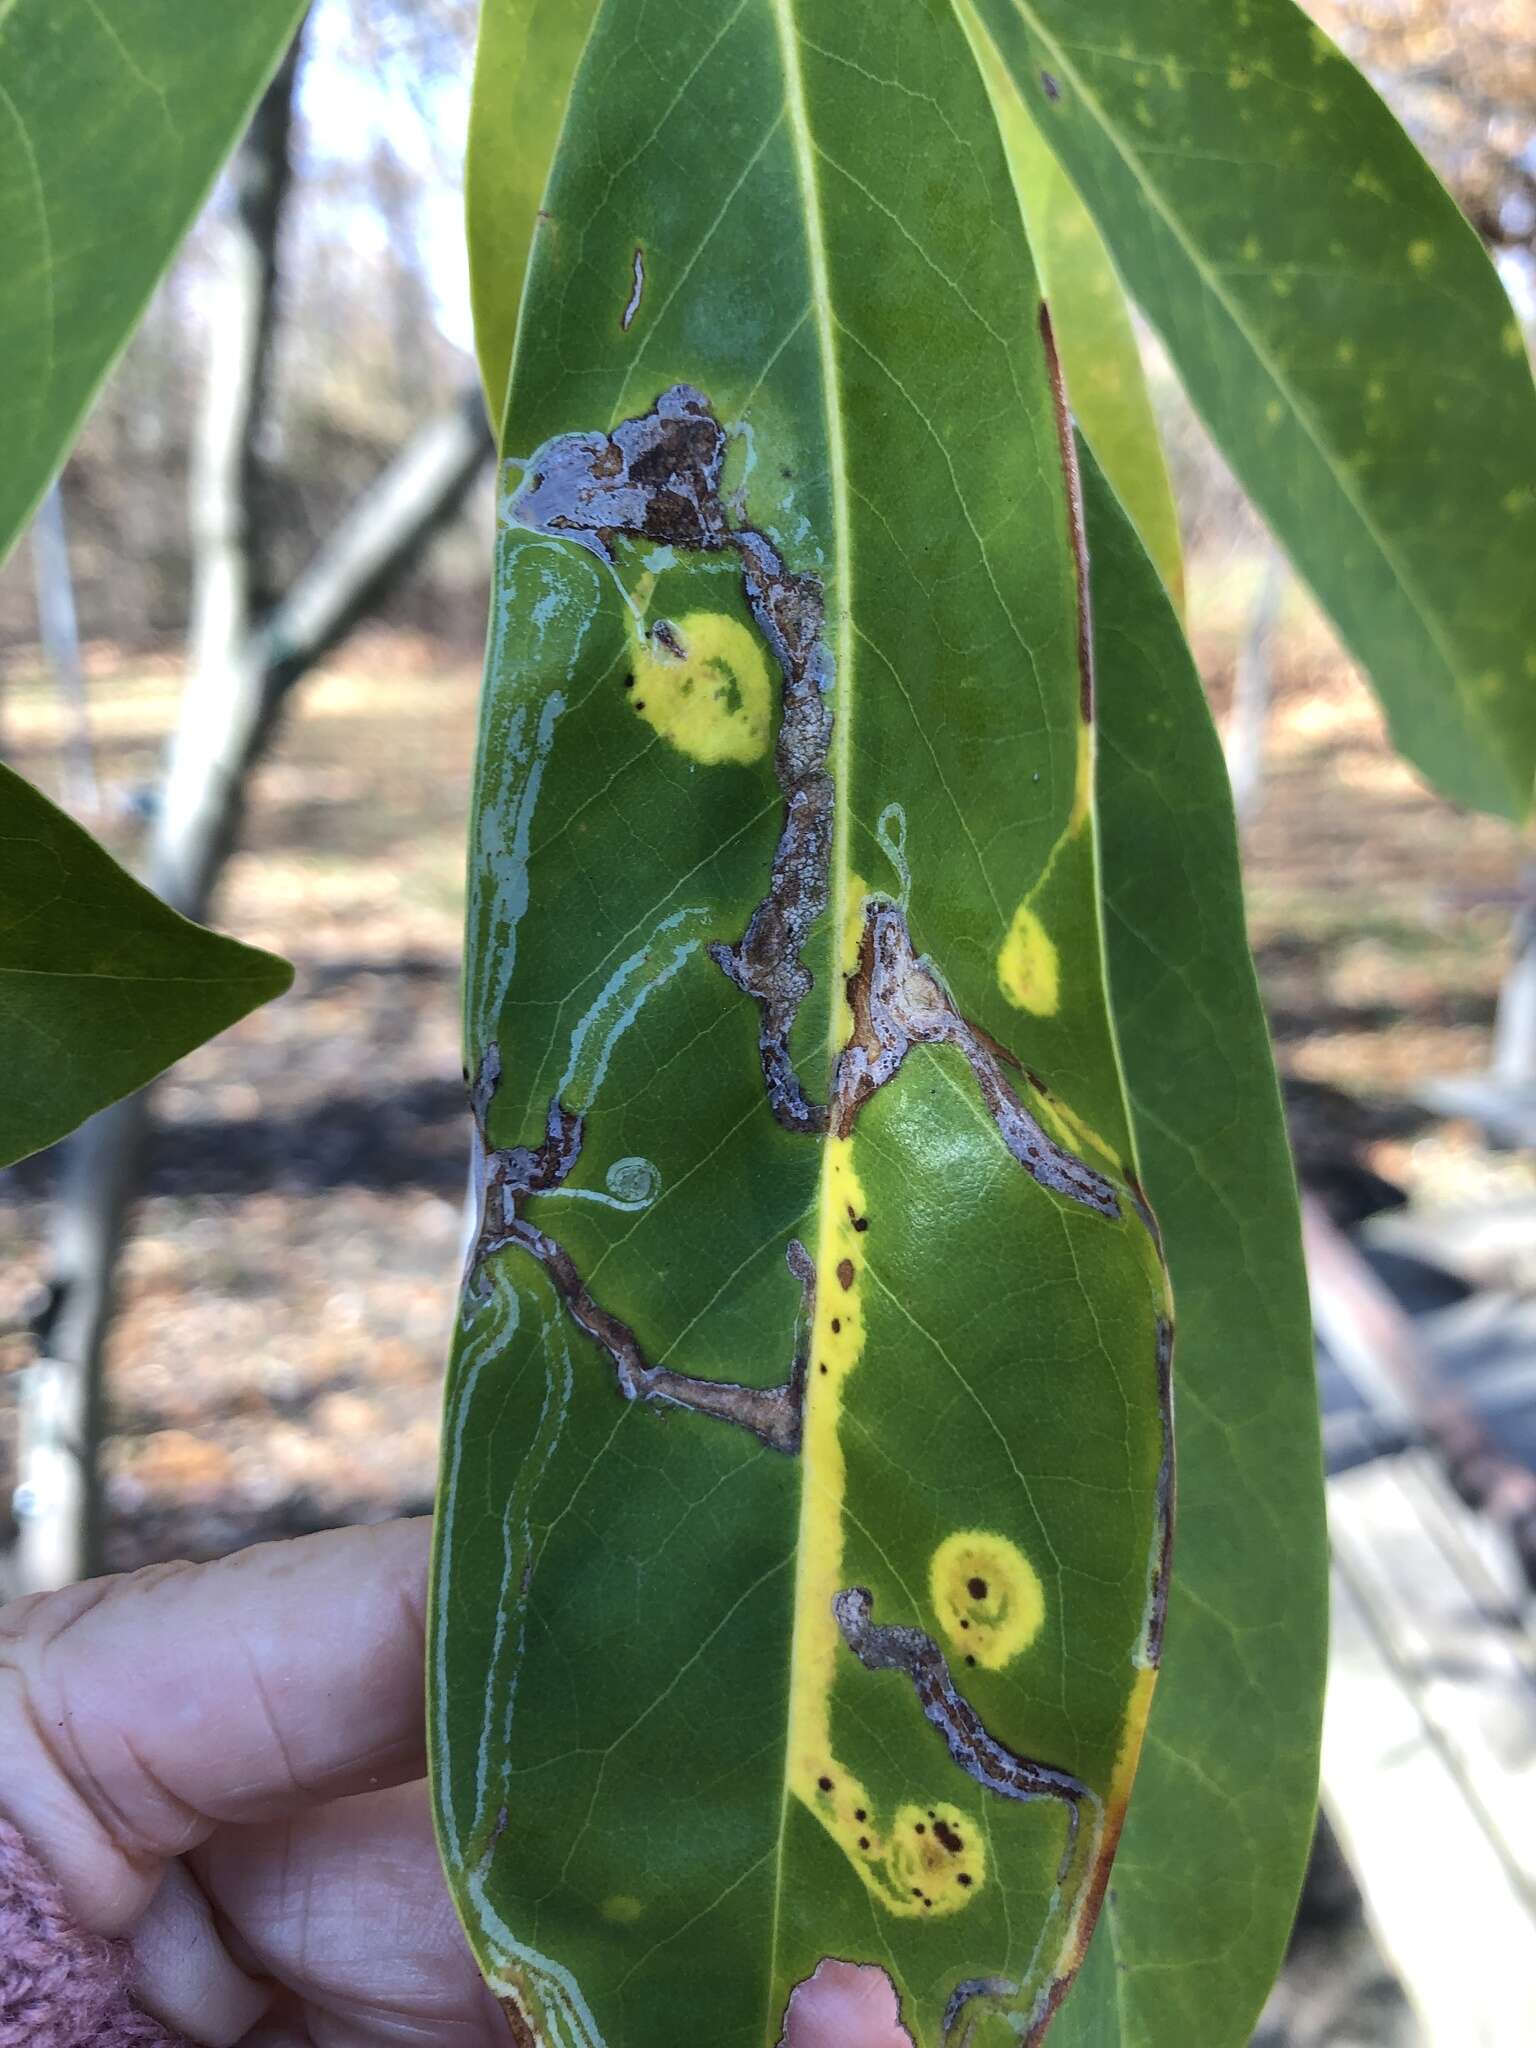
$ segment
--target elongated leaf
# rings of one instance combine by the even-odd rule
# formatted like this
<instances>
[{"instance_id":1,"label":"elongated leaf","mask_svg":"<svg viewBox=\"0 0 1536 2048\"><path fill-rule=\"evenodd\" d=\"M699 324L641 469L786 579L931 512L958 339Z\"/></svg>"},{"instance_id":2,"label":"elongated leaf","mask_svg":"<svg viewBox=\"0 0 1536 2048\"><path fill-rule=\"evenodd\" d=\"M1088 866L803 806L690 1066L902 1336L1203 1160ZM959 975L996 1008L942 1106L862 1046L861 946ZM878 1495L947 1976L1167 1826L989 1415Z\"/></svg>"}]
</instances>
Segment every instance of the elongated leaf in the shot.
<instances>
[{"instance_id":1,"label":"elongated leaf","mask_svg":"<svg viewBox=\"0 0 1536 2048\"><path fill-rule=\"evenodd\" d=\"M91 837L12 771L0 765L0 1063L6 1080L0 1102L0 1165L7 1164L63 1136L92 1113L149 1081L173 1061L288 987L293 973L286 962L196 925L173 911L125 872Z\"/></svg>"},{"instance_id":2,"label":"elongated leaf","mask_svg":"<svg viewBox=\"0 0 1536 2048\"><path fill-rule=\"evenodd\" d=\"M476 347L490 418L499 436L504 421L511 364L524 276L545 188L575 72L600 0L487 0L482 10L466 158L465 195Z\"/></svg>"},{"instance_id":3,"label":"elongated leaf","mask_svg":"<svg viewBox=\"0 0 1536 2048\"><path fill-rule=\"evenodd\" d=\"M1038 2039L1082 1953L1121 1824L1160 1648L1168 1501L1167 1290L1134 1176L1101 962L1077 563L1034 280L984 88L952 14L867 0L745 0L727 16L646 0L607 0L580 68L523 301L507 436L509 464L471 836L465 1031L484 1191L448 1388L429 1668L433 1771L442 1853L467 1929L520 2039L567 2044L776 2043L790 1993L828 1953L883 1965L919 2048Z\"/></svg>"},{"instance_id":4,"label":"elongated leaf","mask_svg":"<svg viewBox=\"0 0 1536 2048\"><path fill-rule=\"evenodd\" d=\"M1290 0L1095 0L975 0L1043 131L1098 223L1124 281L1156 327L1218 444L1381 694L1397 747L1452 799L1518 817L1528 810L1536 754L1536 396L1517 324L1476 236L1374 92Z\"/></svg>"},{"instance_id":5,"label":"elongated leaf","mask_svg":"<svg viewBox=\"0 0 1536 2048\"><path fill-rule=\"evenodd\" d=\"M1177 511L1127 302L1099 231L1033 119L1016 84L978 20L970 0L956 2L985 77L1023 213L1036 269L1046 295L1075 419L1132 520L1177 606L1183 602L1182 549Z\"/></svg>"},{"instance_id":6,"label":"elongated leaf","mask_svg":"<svg viewBox=\"0 0 1536 2048\"><path fill-rule=\"evenodd\" d=\"M1163 1675L1110 1897L1084 1973L1051 2048L1245 2048L1287 1939L1312 1830L1326 1643L1326 1549L1311 1332L1288 1147L1246 935L1228 777L1197 674L1152 568L1090 456L1084 459L1100 710L1099 803L1111 981L1140 1158L1161 1225L1179 1307L1177 1445L1180 1515Z\"/></svg>"},{"instance_id":7,"label":"elongated leaf","mask_svg":"<svg viewBox=\"0 0 1536 2048\"><path fill-rule=\"evenodd\" d=\"M303 11L304 0L242 0L238 7L188 6L184 0L0 0L0 249L5 250L5 285L0 305L0 559L10 548L58 467L103 376L127 338Z\"/></svg>"}]
</instances>

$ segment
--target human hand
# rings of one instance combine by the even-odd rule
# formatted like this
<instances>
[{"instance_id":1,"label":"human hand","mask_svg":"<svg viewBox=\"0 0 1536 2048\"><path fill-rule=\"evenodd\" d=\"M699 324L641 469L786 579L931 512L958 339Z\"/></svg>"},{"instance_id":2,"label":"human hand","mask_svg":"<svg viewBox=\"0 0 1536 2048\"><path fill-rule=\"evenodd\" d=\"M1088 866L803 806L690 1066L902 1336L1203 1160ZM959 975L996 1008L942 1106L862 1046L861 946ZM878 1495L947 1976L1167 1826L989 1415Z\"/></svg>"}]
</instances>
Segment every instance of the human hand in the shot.
<instances>
[{"instance_id":1,"label":"human hand","mask_svg":"<svg viewBox=\"0 0 1536 2048\"><path fill-rule=\"evenodd\" d=\"M429 1522L420 1519L259 1546L205 1567L173 1563L0 1607L0 1808L52 1873L80 1927L132 1943L135 1994L143 2006L204 2048L400 2048L508 2048L507 2021L479 1978L447 1896L434 1845L424 1774L423 1633ZM906 2048L889 1985L881 1973L829 1965L794 1999L787 2048Z\"/></svg>"}]
</instances>

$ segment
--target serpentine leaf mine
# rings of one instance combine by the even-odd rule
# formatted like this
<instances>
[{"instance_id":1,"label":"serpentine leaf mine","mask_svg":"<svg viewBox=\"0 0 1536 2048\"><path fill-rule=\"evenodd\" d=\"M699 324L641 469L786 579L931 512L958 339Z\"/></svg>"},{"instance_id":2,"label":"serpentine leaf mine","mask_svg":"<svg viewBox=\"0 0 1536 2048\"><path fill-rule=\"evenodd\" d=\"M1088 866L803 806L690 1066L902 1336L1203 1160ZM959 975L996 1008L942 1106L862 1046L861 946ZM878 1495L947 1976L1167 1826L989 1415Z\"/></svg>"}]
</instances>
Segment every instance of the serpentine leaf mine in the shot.
<instances>
[{"instance_id":1,"label":"serpentine leaf mine","mask_svg":"<svg viewBox=\"0 0 1536 2048\"><path fill-rule=\"evenodd\" d=\"M1060 1568L995 1529L959 1525L933 1550L923 1591L938 1632L876 1613L877 1595L844 1567L849 1385L868 1348L870 1207L856 1159L866 1116L919 1057L963 1095L1005 1158L1068 1215L1139 1233L1152 1222L1134 1182L1073 1149L1074 1116L1017 1055L963 1013L938 962L919 951L910 923L906 814L886 804L876 836L903 881L899 897L846 877L834 902L833 668L820 578L789 567L778 543L745 519L744 496L722 486L731 439L702 391L680 382L612 430L560 434L534 452L508 508L514 530L582 550L616 578L623 549L734 565L749 625L720 611L684 610L646 625L629 590L627 690L637 717L688 762L720 772L749 766L771 748L781 816L767 884L738 937L709 929L701 911L675 911L618 970L582 1024L537 1142L495 1147L489 1122L504 1072L496 1036L473 1048L474 1177L478 1214L462 1292L466 1354L478 1375L512 1309L496 1278L511 1254L533 1261L581 1342L572 1361L553 1322L544 1341L562 1361L559 1398L544 1402L533 1457L550 1457L586 1346L604 1358L621 1401L724 1425L802 1467L801 1530L794 1588L786 1770L788 1787L888 1916L937 1923L970 1911L996 1880L995 1816L1008 1807L1044 1809L1050 1885L1035 1966L1019 1975L950 1976L942 2039L963 2048L991 2016L1008 2015L1010 2038L1038 2041L1080 1961L1107 1879L1161 1646L1172 1478L1168 1383L1171 1323L1156 1323L1164 1453L1141 1629L1131 1649L1131 1702L1111 1780L1096 1785L1001 1738L973 1691L1026 1659L1062 1601ZM763 1102L778 1131L822 1148L816 1229L779 1239L797 1297L780 1382L764 1388L654 1356L549 1218L551 1197L576 1194L637 1215L661 1195L656 1170L637 1156L610 1168L608 1195L575 1185L594 1095L617 1040L646 999L702 945L721 976L754 1005ZM604 2039L575 1978L508 1928L496 1934L497 1983L518 2041L598 2048ZM841 1753L833 1692L849 1673L893 1704L904 1685L924 1783L884 1807ZM842 933L844 985L833 1006L835 1048L823 1103L790 1051L797 1017L816 984L805 955L813 929L830 912ZM999 978L1015 1007L1040 1014L1056 1009L1055 952L1028 904L1007 939ZM510 1717L535 1557L524 1514L505 1569L520 1605L498 1625L495 1677ZM480 1835L457 1856L473 1874L494 1854L509 1812L488 1737L481 1760ZM600 1903L610 1926L641 1926L647 1902L626 1890ZM1087 737L1080 748L1079 795L1062 844L1085 827ZM686 1062L671 1077L679 1116L690 1115ZM637 246L627 329L646 282Z\"/></svg>"}]
</instances>

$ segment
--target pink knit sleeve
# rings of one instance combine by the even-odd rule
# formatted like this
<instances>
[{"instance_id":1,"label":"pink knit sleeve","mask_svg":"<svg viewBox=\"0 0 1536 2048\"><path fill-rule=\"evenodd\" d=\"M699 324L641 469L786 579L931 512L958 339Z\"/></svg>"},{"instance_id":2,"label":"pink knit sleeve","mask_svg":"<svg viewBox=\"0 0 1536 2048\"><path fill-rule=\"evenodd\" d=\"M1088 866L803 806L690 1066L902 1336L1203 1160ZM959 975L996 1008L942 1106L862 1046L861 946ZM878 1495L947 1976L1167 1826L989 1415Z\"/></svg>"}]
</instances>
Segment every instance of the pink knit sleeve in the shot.
<instances>
[{"instance_id":1,"label":"pink knit sleeve","mask_svg":"<svg viewBox=\"0 0 1536 2048\"><path fill-rule=\"evenodd\" d=\"M16 1829L0 1819L0 2048L189 2048L183 2038L143 2011L127 1990L130 1961L127 1945L83 1933L69 1919L59 1890Z\"/></svg>"}]
</instances>

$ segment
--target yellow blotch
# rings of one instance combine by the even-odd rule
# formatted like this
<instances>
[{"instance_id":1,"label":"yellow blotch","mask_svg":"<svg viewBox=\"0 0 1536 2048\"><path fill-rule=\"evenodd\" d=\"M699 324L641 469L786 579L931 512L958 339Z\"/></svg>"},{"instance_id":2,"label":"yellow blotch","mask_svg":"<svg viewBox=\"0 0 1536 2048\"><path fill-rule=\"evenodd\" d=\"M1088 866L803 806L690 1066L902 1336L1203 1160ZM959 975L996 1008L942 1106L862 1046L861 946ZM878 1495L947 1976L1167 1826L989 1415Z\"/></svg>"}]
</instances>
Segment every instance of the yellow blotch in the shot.
<instances>
[{"instance_id":1,"label":"yellow blotch","mask_svg":"<svg viewBox=\"0 0 1536 2048\"><path fill-rule=\"evenodd\" d=\"M1227 81L1229 89L1236 91L1245 90L1251 84L1251 75L1245 67L1234 65L1228 68Z\"/></svg>"},{"instance_id":2,"label":"yellow blotch","mask_svg":"<svg viewBox=\"0 0 1536 2048\"><path fill-rule=\"evenodd\" d=\"M1417 238L1409 243L1407 251L1410 263L1415 270L1421 273L1427 272L1434 265L1436 254L1433 243L1426 238Z\"/></svg>"},{"instance_id":3,"label":"yellow blotch","mask_svg":"<svg viewBox=\"0 0 1536 2048\"><path fill-rule=\"evenodd\" d=\"M1524 352L1525 345L1522 331L1517 321L1511 318L1501 329L1501 346L1507 355L1517 357Z\"/></svg>"},{"instance_id":4,"label":"yellow blotch","mask_svg":"<svg viewBox=\"0 0 1536 2048\"><path fill-rule=\"evenodd\" d=\"M1069 1149L1084 1154L1094 1153L1116 1176L1124 1177L1125 1164L1092 1124L1065 1103L1060 1097L1042 1092L1037 1094L1033 1104L1035 1112L1047 1130Z\"/></svg>"},{"instance_id":5,"label":"yellow blotch","mask_svg":"<svg viewBox=\"0 0 1536 2048\"><path fill-rule=\"evenodd\" d=\"M668 743L704 765L754 762L766 752L770 740L774 706L767 654L746 623L724 614L695 612L669 622L666 634L643 637L632 631L632 682L629 694L633 709Z\"/></svg>"},{"instance_id":6,"label":"yellow blotch","mask_svg":"<svg viewBox=\"0 0 1536 2048\"><path fill-rule=\"evenodd\" d=\"M600 1910L605 1919L617 1925L632 1925L640 1918L644 1910L642 1901L634 1896L618 1894L604 1900Z\"/></svg>"},{"instance_id":7,"label":"yellow blotch","mask_svg":"<svg viewBox=\"0 0 1536 2048\"><path fill-rule=\"evenodd\" d=\"M1058 949L1032 905L1051 874L1064 845L1087 825L1093 811L1095 763L1095 728L1087 722L1079 726L1072 805L1065 827L1052 849L1044 868L1015 912L998 954L996 975L1003 994L1013 1005L1040 1017L1055 1014L1060 1003L1060 966Z\"/></svg>"},{"instance_id":8,"label":"yellow blotch","mask_svg":"<svg viewBox=\"0 0 1536 2048\"><path fill-rule=\"evenodd\" d=\"M840 963L842 975L846 978L854 973L858 965L866 917L866 906L870 891L868 883L860 874L850 873L846 881L842 928L840 938Z\"/></svg>"},{"instance_id":9,"label":"yellow blotch","mask_svg":"<svg viewBox=\"0 0 1536 2048\"><path fill-rule=\"evenodd\" d=\"M1128 1703L1106 1802L1107 1811L1112 1823L1123 1812L1128 1801L1143 1745L1158 1672L1154 1666L1142 1666L1137 1669Z\"/></svg>"},{"instance_id":10,"label":"yellow blotch","mask_svg":"<svg viewBox=\"0 0 1536 2048\"><path fill-rule=\"evenodd\" d=\"M1095 726L1085 722L1078 729L1073 801L1067 827L1068 836L1082 828L1091 814L1094 792L1095 752ZM1060 845L1052 853L1053 861Z\"/></svg>"},{"instance_id":11,"label":"yellow blotch","mask_svg":"<svg viewBox=\"0 0 1536 2048\"><path fill-rule=\"evenodd\" d=\"M1373 197L1385 200L1389 197L1387 187L1370 166L1366 165L1356 171L1351 180L1352 187L1358 191Z\"/></svg>"},{"instance_id":12,"label":"yellow blotch","mask_svg":"<svg viewBox=\"0 0 1536 2048\"><path fill-rule=\"evenodd\" d=\"M817 1284L803 1417L802 1488L789 1705L789 1775L791 1788L857 1863L861 1837L875 1847L867 1793L843 1772L831 1749L830 1697L842 1641L833 1610L834 1597L842 1590L843 1516L846 1468L840 1435L843 1389L862 1352L864 1330L859 1282L864 1260L862 1233L853 1222L865 1216L863 1191L853 1166L851 1138L827 1137L823 1149L823 1188L816 1258Z\"/></svg>"},{"instance_id":13,"label":"yellow blotch","mask_svg":"<svg viewBox=\"0 0 1536 2048\"><path fill-rule=\"evenodd\" d=\"M935 1613L953 1648L984 1669L998 1670L1029 1647L1038 1634L1045 1617L1045 1598L1039 1576L1023 1553L1007 1538L985 1531L960 1531L948 1538L936 1549L930 1568L930 1593Z\"/></svg>"},{"instance_id":14,"label":"yellow blotch","mask_svg":"<svg viewBox=\"0 0 1536 2048\"><path fill-rule=\"evenodd\" d=\"M842 1850L874 1899L898 1918L957 1911L981 1887L987 1870L980 1826L957 1807L939 1802L902 1804L887 1825L867 1788L843 1766L832 1747L831 1696L840 1668L853 1669L832 1606L847 1581L842 1560L846 1469L840 1434L844 1386L863 1355L864 1335L861 1282L871 1221L852 1158L852 1139L828 1137L823 1148L824 1177L816 1254L817 1286L803 1419L801 1511L790 1674L788 1772L790 1789ZM861 905L863 885L850 877L849 897Z\"/></svg>"},{"instance_id":15,"label":"yellow blotch","mask_svg":"<svg viewBox=\"0 0 1536 2048\"><path fill-rule=\"evenodd\" d=\"M1055 1015L1060 1003L1060 966L1058 949L1027 900L1017 908L997 958L997 976L1002 993L1013 1005L1037 1016Z\"/></svg>"},{"instance_id":16,"label":"yellow blotch","mask_svg":"<svg viewBox=\"0 0 1536 2048\"><path fill-rule=\"evenodd\" d=\"M1355 361L1357 354L1357 347L1353 341L1345 339L1338 342L1335 349L1335 356L1339 363L1347 366Z\"/></svg>"},{"instance_id":17,"label":"yellow blotch","mask_svg":"<svg viewBox=\"0 0 1536 2048\"><path fill-rule=\"evenodd\" d=\"M982 1831L963 1810L942 1801L929 1807L905 1803L896 1812L885 1868L893 1888L905 1892L914 1910L935 1917L958 1911L985 1879L987 1865Z\"/></svg>"},{"instance_id":18,"label":"yellow blotch","mask_svg":"<svg viewBox=\"0 0 1536 2048\"><path fill-rule=\"evenodd\" d=\"M1271 424L1278 424L1283 416L1284 409L1280 399L1272 398L1267 401L1264 409L1266 420Z\"/></svg>"},{"instance_id":19,"label":"yellow blotch","mask_svg":"<svg viewBox=\"0 0 1536 2048\"><path fill-rule=\"evenodd\" d=\"M1241 256L1245 262L1254 263L1258 261L1261 254L1261 246L1258 236L1249 233L1241 246Z\"/></svg>"},{"instance_id":20,"label":"yellow blotch","mask_svg":"<svg viewBox=\"0 0 1536 2048\"><path fill-rule=\"evenodd\" d=\"M1105 1852L1112 1853L1119 1837L1144 1740L1157 1676L1156 1668L1142 1667L1137 1670L1126 1712L1110 1784L1099 1821L1085 1845L1084 1862L1091 1869ZM1071 1921L1055 1968L1057 1975L1071 1975L1081 1964L1092 1929L1086 1909L1095 1892L1092 1884L1080 1887L1072 1909Z\"/></svg>"}]
</instances>

